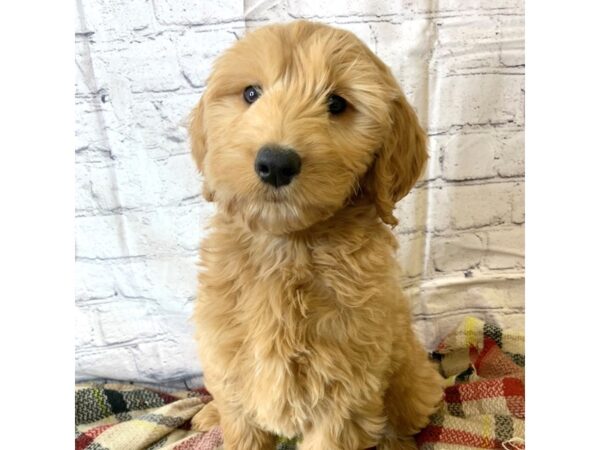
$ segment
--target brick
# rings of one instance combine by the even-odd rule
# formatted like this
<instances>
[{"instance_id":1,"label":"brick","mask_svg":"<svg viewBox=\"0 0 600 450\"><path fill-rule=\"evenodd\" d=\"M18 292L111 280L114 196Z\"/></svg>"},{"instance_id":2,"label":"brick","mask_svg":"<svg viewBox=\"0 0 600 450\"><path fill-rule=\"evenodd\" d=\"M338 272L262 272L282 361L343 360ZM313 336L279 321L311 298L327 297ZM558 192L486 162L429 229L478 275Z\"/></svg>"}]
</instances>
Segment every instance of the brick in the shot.
<instances>
[{"instance_id":1,"label":"brick","mask_svg":"<svg viewBox=\"0 0 600 450\"><path fill-rule=\"evenodd\" d=\"M103 347L93 350L76 352L75 359L75 363L76 381L81 381L99 379L115 379L127 381L139 380L140 375L135 364L130 348L126 347Z\"/></svg>"},{"instance_id":2,"label":"brick","mask_svg":"<svg viewBox=\"0 0 600 450\"><path fill-rule=\"evenodd\" d=\"M524 176L525 172L524 149L524 131L516 131L504 137L501 141L500 145L496 147L495 164L496 171L500 176L509 177Z\"/></svg>"},{"instance_id":3,"label":"brick","mask_svg":"<svg viewBox=\"0 0 600 450\"><path fill-rule=\"evenodd\" d=\"M478 266L483 259L485 242L481 235L474 233L464 233L453 236L435 236L432 240L432 257L434 264L435 270L441 272L464 271Z\"/></svg>"},{"instance_id":4,"label":"brick","mask_svg":"<svg viewBox=\"0 0 600 450\"><path fill-rule=\"evenodd\" d=\"M413 313L418 317L428 318L434 323L443 317L452 315L462 317L476 313L495 310L510 313L524 311L524 278L514 278L494 277L488 273L473 271L470 276L466 278L463 274L455 275L446 275L428 283L422 283L419 288L419 293L415 298Z\"/></svg>"},{"instance_id":5,"label":"brick","mask_svg":"<svg viewBox=\"0 0 600 450\"><path fill-rule=\"evenodd\" d=\"M491 231L487 233L489 242L488 247L486 252L485 263L490 269L522 269L524 264L524 226L517 226L509 228L495 231Z\"/></svg>"},{"instance_id":6,"label":"brick","mask_svg":"<svg viewBox=\"0 0 600 450\"><path fill-rule=\"evenodd\" d=\"M249 0L245 2L244 15L246 20L273 23L283 23L291 20L290 16L287 13L287 3L276 0L264 1L266 0Z\"/></svg>"},{"instance_id":7,"label":"brick","mask_svg":"<svg viewBox=\"0 0 600 450\"><path fill-rule=\"evenodd\" d=\"M116 297L112 302L103 304L97 308L98 319L100 326L100 334L105 345L121 344L133 341L138 341L150 338L154 338L165 333L166 331L163 325L163 321L159 319L158 309L154 302L146 300L131 300L120 297Z\"/></svg>"},{"instance_id":8,"label":"brick","mask_svg":"<svg viewBox=\"0 0 600 450\"><path fill-rule=\"evenodd\" d=\"M113 265L106 266L93 262L79 260L75 262L75 297L76 301L84 301L94 299L102 299L114 297L116 294L114 281L112 275Z\"/></svg>"},{"instance_id":9,"label":"brick","mask_svg":"<svg viewBox=\"0 0 600 450\"><path fill-rule=\"evenodd\" d=\"M76 194L75 201L76 213L80 213L88 211L110 210L119 207L121 204L118 195L118 186L116 182L115 171L114 166L82 165L75 172Z\"/></svg>"},{"instance_id":10,"label":"brick","mask_svg":"<svg viewBox=\"0 0 600 450\"><path fill-rule=\"evenodd\" d=\"M175 256L138 258L131 260L113 260L108 264L101 261L94 261L78 260L75 265L76 271L75 299L79 305L111 303L109 302L118 301L119 295L129 298L145 298L155 300L161 307L170 308L180 308L180 304L190 303L195 297L197 289L197 255L189 256Z\"/></svg>"},{"instance_id":11,"label":"brick","mask_svg":"<svg viewBox=\"0 0 600 450\"><path fill-rule=\"evenodd\" d=\"M128 297L142 297L155 299L163 307L177 307L195 297L197 289L197 276L198 268L196 263L198 258L195 254L191 256L180 256L149 258L144 258L126 262L118 262L113 264L109 275L119 292ZM198 230L198 243L200 238L200 230Z\"/></svg>"},{"instance_id":12,"label":"brick","mask_svg":"<svg viewBox=\"0 0 600 450\"><path fill-rule=\"evenodd\" d=\"M512 193L512 222L518 224L524 223L525 219L525 206L524 189L524 185L520 183L517 183Z\"/></svg>"},{"instance_id":13,"label":"brick","mask_svg":"<svg viewBox=\"0 0 600 450\"><path fill-rule=\"evenodd\" d=\"M479 228L485 226L498 225L510 221L511 209L511 191L515 185L508 183L493 183L481 185L451 186L446 188L448 202L444 207L449 211L453 228L458 229Z\"/></svg>"},{"instance_id":14,"label":"brick","mask_svg":"<svg viewBox=\"0 0 600 450\"><path fill-rule=\"evenodd\" d=\"M191 92L186 92L156 96L152 96L148 95L145 101L141 100L135 103L133 107L144 104L148 108L152 107L155 111L157 115L147 117L153 121L149 124L153 128L157 127L166 138L176 140L177 136L171 133L176 129L187 134L187 127L189 115L200 99L201 95L201 90L195 90ZM180 146L178 153L189 151L189 146L186 144ZM144 109L134 110L134 114L144 113ZM144 143L149 146L152 142L149 141ZM143 124L138 122L138 126ZM161 122L164 124L162 127Z\"/></svg>"},{"instance_id":15,"label":"brick","mask_svg":"<svg viewBox=\"0 0 600 450\"><path fill-rule=\"evenodd\" d=\"M187 339L167 339L166 341L142 343L132 348L133 361L139 369L140 377L140 381L165 383L165 380L187 378L191 376L198 376L202 370L195 343L189 336L193 336L193 331L192 327L188 327L186 334ZM172 317L177 324L186 322L186 317Z\"/></svg>"},{"instance_id":16,"label":"brick","mask_svg":"<svg viewBox=\"0 0 600 450\"><path fill-rule=\"evenodd\" d=\"M77 162L109 163L114 159L126 157L136 153L133 149L140 147L140 137L136 127L137 121L144 119L135 115L132 106L136 102L131 92L130 81L122 74L104 72L104 63L99 63L93 68L87 66L88 62L84 59L81 66L91 80L90 84L95 91L88 96L76 99L76 136Z\"/></svg>"},{"instance_id":17,"label":"brick","mask_svg":"<svg viewBox=\"0 0 600 450\"><path fill-rule=\"evenodd\" d=\"M431 192L430 196L431 196L429 212L427 227L428 230L438 232L443 231L451 227L451 216L449 208L452 203L449 196L450 192L449 187L445 186L441 187L438 186L430 188Z\"/></svg>"},{"instance_id":18,"label":"brick","mask_svg":"<svg viewBox=\"0 0 600 450\"><path fill-rule=\"evenodd\" d=\"M75 203L76 213L82 210L91 210L96 206L91 193L90 181L87 175L88 167L81 165L75 172Z\"/></svg>"},{"instance_id":19,"label":"brick","mask_svg":"<svg viewBox=\"0 0 600 450\"><path fill-rule=\"evenodd\" d=\"M158 164L158 177L160 181L158 184L160 191L156 193L164 204L172 204L176 202L184 202L194 197L198 197L197 201L201 201L200 196L201 183L196 166L190 154L186 151L185 153L172 156L163 161Z\"/></svg>"},{"instance_id":20,"label":"brick","mask_svg":"<svg viewBox=\"0 0 600 450\"><path fill-rule=\"evenodd\" d=\"M429 78L429 65L435 33L435 25L429 20L413 20L405 20L400 23L376 22L369 25L373 30L373 38L375 42L371 49L389 66L411 104L415 109L422 125L428 124L428 98L427 83L423 82Z\"/></svg>"},{"instance_id":21,"label":"brick","mask_svg":"<svg viewBox=\"0 0 600 450\"><path fill-rule=\"evenodd\" d=\"M435 13L448 12L456 14L465 11L474 10L481 14L490 14L497 11L507 10L514 14L523 12L523 2L520 0L502 0L491 2L481 2L481 0L445 0L444 2L434 3L429 0L413 0L410 5L414 12L431 12Z\"/></svg>"},{"instance_id":22,"label":"brick","mask_svg":"<svg viewBox=\"0 0 600 450\"><path fill-rule=\"evenodd\" d=\"M138 41L132 41L123 48L112 49L105 44L104 48L110 49L105 51L97 50L94 55L95 65L94 64L95 73L101 83L106 84L118 79L122 84L129 84L131 92L135 93L176 91L186 83L180 69L175 45L168 34L162 34L151 39L145 39Z\"/></svg>"},{"instance_id":23,"label":"brick","mask_svg":"<svg viewBox=\"0 0 600 450\"><path fill-rule=\"evenodd\" d=\"M75 42L75 59L76 63L75 80L75 92L76 96L89 96L96 92L97 92L96 81L93 74L93 64L90 58L90 45L87 39L77 39Z\"/></svg>"},{"instance_id":24,"label":"brick","mask_svg":"<svg viewBox=\"0 0 600 450\"><path fill-rule=\"evenodd\" d=\"M226 31L200 32L189 30L180 38L176 39L177 52L179 63L186 78L191 84L194 87L204 86L212 68L212 64L216 58L236 41L236 35L229 29ZM237 32L242 34L242 30L238 28Z\"/></svg>"},{"instance_id":25,"label":"brick","mask_svg":"<svg viewBox=\"0 0 600 450\"><path fill-rule=\"evenodd\" d=\"M499 54L500 60L500 64L505 67L520 68L524 68L525 62L525 35L524 16L509 15L496 18L499 24L497 30L499 35L500 47Z\"/></svg>"},{"instance_id":26,"label":"brick","mask_svg":"<svg viewBox=\"0 0 600 450\"><path fill-rule=\"evenodd\" d=\"M399 223L395 230L397 233L405 233L409 232L422 231L426 229L427 221L428 189L414 189L397 203L394 213Z\"/></svg>"},{"instance_id":27,"label":"brick","mask_svg":"<svg viewBox=\"0 0 600 450\"><path fill-rule=\"evenodd\" d=\"M125 217L119 215L88 217L76 217L75 225L76 256L87 258L106 258L123 256L129 253L123 241L126 237L121 234L124 233Z\"/></svg>"},{"instance_id":28,"label":"brick","mask_svg":"<svg viewBox=\"0 0 600 450\"><path fill-rule=\"evenodd\" d=\"M391 2L375 2L367 0L351 0L343 2L337 1L322 2L316 10L315 5L308 2L288 2L288 13L295 18L327 17L342 16L346 17L351 16L361 16L382 15L401 14L405 1Z\"/></svg>"},{"instance_id":29,"label":"brick","mask_svg":"<svg viewBox=\"0 0 600 450\"><path fill-rule=\"evenodd\" d=\"M187 141L187 126L189 114L200 98L200 92L185 92L187 93L155 94L149 94L135 97L135 101L131 105L131 114L135 118L128 126L135 137L135 140L128 139L135 151L119 152L118 157L135 159L142 155L155 160L163 160L173 155L189 154L190 147Z\"/></svg>"},{"instance_id":30,"label":"brick","mask_svg":"<svg viewBox=\"0 0 600 450\"><path fill-rule=\"evenodd\" d=\"M201 185L195 164L188 153L167 157L164 161L149 160L141 153L138 160L128 159L108 167L88 166L76 171L76 210L88 214L108 213L121 209L145 208L153 206L176 206L180 203L196 198L196 202L200 201L200 189Z\"/></svg>"},{"instance_id":31,"label":"brick","mask_svg":"<svg viewBox=\"0 0 600 450\"><path fill-rule=\"evenodd\" d=\"M238 0L220 0L199 2L192 0L155 0L154 3L156 16L159 23L171 25L202 25L214 23L224 23L243 19L245 3Z\"/></svg>"},{"instance_id":32,"label":"brick","mask_svg":"<svg viewBox=\"0 0 600 450\"><path fill-rule=\"evenodd\" d=\"M74 5L75 9L75 13L73 17L74 19L74 27L76 38L77 39L83 35L93 32L86 24L83 15L83 10L81 7L82 4L79 2L75 2Z\"/></svg>"},{"instance_id":33,"label":"brick","mask_svg":"<svg viewBox=\"0 0 600 450\"><path fill-rule=\"evenodd\" d=\"M94 31L94 39L103 38L115 38L136 30L140 30L149 26L152 20L152 3L148 0L81 0L82 10L79 15L80 21L82 31Z\"/></svg>"},{"instance_id":34,"label":"brick","mask_svg":"<svg viewBox=\"0 0 600 450\"><path fill-rule=\"evenodd\" d=\"M434 180L442 177L442 170L443 154L446 143L448 139L448 135L442 135L440 136L429 136L428 141L428 151L429 157L426 169L422 176L422 180Z\"/></svg>"},{"instance_id":35,"label":"brick","mask_svg":"<svg viewBox=\"0 0 600 450\"><path fill-rule=\"evenodd\" d=\"M82 308L75 308L75 344L77 348L82 348L91 345L94 341L94 334L95 330L92 321L90 311Z\"/></svg>"},{"instance_id":36,"label":"brick","mask_svg":"<svg viewBox=\"0 0 600 450\"><path fill-rule=\"evenodd\" d=\"M173 96L167 99L136 101L126 107L132 110L120 116L109 111L100 113L94 111L86 112L90 106L83 102L81 108L85 123L97 123L97 127L79 134L80 148L109 148L114 162L105 156L90 160L90 154L86 155L85 162L105 162L105 164L83 165L76 173L78 188L77 208L89 209L95 206L100 209L130 208L152 204L164 204L195 196L199 190L199 181L195 166L189 153L186 125L188 115L199 96L195 93L182 96ZM101 142L92 141L98 135L102 138ZM137 131L143 123L142 131Z\"/></svg>"},{"instance_id":37,"label":"brick","mask_svg":"<svg viewBox=\"0 0 600 450\"><path fill-rule=\"evenodd\" d=\"M396 205L394 215L398 219L399 223L395 230L398 233L408 233L425 230L438 232L443 231L449 228L451 218L449 209L450 201L448 195L449 193L447 188L432 186L434 187L423 187L410 191L408 195L399 201Z\"/></svg>"},{"instance_id":38,"label":"brick","mask_svg":"<svg viewBox=\"0 0 600 450\"><path fill-rule=\"evenodd\" d=\"M399 246L397 256L404 276L409 277L413 277L421 275L424 267L425 250L425 237L424 233L416 233L416 234L396 236L398 237Z\"/></svg>"},{"instance_id":39,"label":"brick","mask_svg":"<svg viewBox=\"0 0 600 450\"><path fill-rule=\"evenodd\" d=\"M204 210L202 206L193 205L187 206L157 208L153 211L127 212L120 214L104 216L79 217L75 219L76 257L103 259L137 256L185 254L198 248L201 222L200 217L207 217L206 213L210 208Z\"/></svg>"},{"instance_id":40,"label":"brick","mask_svg":"<svg viewBox=\"0 0 600 450\"><path fill-rule=\"evenodd\" d=\"M523 77L495 74L476 75L447 77L438 77L435 81L435 89L439 94L437 101L437 107L430 113L429 120L432 125L430 131L446 131L454 126L485 125L504 123L511 123L515 125L523 125L524 119L523 109L524 87ZM506 105L512 105L508 109Z\"/></svg>"},{"instance_id":41,"label":"brick","mask_svg":"<svg viewBox=\"0 0 600 450\"><path fill-rule=\"evenodd\" d=\"M104 128L101 119L100 107L96 105L93 99L87 98L85 99L77 99L75 103L75 126L76 130L75 137L75 147L76 151L80 149L89 148L94 150L109 151L110 145L104 133ZM100 162L106 160L105 156L90 162Z\"/></svg>"},{"instance_id":42,"label":"brick","mask_svg":"<svg viewBox=\"0 0 600 450\"><path fill-rule=\"evenodd\" d=\"M403 70L405 65L412 62L416 63L431 55L431 45L435 37L436 30L435 25L431 20L425 19L416 19L412 18L399 22L374 22L368 25L372 28L378 56L391 67Z\"/></svg>"},{"instance_id":43,"label":"brick","mask_svg":"<svg viewBox=\"0 0 600 450\"><path fill-rule=\"evenodd\" d=\"M490 132L486 133L468 134L459 134L451 136L448 140L444 148L442 169L444 178L448 180L465 180L491 178L496 174L494 167L495 162L494 158L498 151L496 150L499 146L499 142L495 135Z\"/></svg>"},{"instance_id":44,"label":"brick","mask_svg":"<svg viewBox=\"0 0 600 450\"><path fill-rule=\"evenodd\" d=\"M497 23L495 17L485 16L460 16L436 20L432 24L436 27L435 40L429 41L432 49L431 68L441 73L445 76L452 74L489 72L493 68L497 68L499 64L500 39L497 33ZM469 50L465 51L465 44L468 43Z\"/></svg>"}]
</instances>

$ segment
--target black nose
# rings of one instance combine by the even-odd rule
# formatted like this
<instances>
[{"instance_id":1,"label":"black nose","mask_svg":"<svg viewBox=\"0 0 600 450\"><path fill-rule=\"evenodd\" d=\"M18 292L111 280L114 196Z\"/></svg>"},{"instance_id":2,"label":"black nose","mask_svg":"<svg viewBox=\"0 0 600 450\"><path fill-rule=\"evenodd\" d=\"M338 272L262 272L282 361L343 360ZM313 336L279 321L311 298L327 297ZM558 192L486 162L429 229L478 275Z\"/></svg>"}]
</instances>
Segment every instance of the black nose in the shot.
<instances>
[{"instance_id":1,"label":"black nose","mask_svg":"<svg viewBox=\"0 0 600 450\"><path fill-rule=\"evenodd\" d=\"M262 146L258 153L255 162L255 170L259 177L262 181L278 188L289 184L296 175L300 172L301 166L301 160L298 154L293 150L272 145Z\"/></svg>"}]
</instances>

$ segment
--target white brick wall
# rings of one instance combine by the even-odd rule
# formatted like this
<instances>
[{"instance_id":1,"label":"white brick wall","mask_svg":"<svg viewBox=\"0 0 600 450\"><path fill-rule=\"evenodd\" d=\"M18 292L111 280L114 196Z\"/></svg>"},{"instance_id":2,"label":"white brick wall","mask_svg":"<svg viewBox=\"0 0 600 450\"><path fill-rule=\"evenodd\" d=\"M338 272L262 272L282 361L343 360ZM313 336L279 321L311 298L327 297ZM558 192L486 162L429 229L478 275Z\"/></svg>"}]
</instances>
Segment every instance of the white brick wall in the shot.
<instances>
[{"instance_id":1,"label":"white brick wall","mask_svg":"<svg viewBox=\"0 0 600 450\"><path fill-rule=\"evenodd\" d=\"M213 58L247 30L272 22L309 17L353 31L391 66L429 133L431 158L427 172L415 190L396 207L400 223L395 231L401 243L398 255L406 273L406 289L413 301L417 329L430 348L466 314L474 314L508 326L523 324L524 227L524 21L522 0L448 0L440 3L421 0L367 0L308 2L217 0L77 0L76 31L76 370L78 379L110 378L171 383L200 373L189 320L195 291L196 254L206 220L214 209L199 197L200 180L190 159L184 120L202 91Z\"/></svg>"}]
</instances>

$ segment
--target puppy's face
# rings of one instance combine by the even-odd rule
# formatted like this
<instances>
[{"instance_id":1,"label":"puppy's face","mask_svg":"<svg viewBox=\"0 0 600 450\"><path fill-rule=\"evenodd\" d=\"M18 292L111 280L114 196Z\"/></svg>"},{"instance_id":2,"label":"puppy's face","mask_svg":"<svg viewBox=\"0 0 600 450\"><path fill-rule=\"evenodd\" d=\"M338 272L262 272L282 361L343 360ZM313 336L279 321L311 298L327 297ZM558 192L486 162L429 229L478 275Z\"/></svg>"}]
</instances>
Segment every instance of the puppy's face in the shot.
<instances>
[{"instance_id":1,"label":"puppy's face","mask_svg":"<svg viewBox=\"0 0 600 450\"><path fill-rule=\"evenodd\" d=\"M426 159L424 135L413 112L386 66L351 33L326 26L307 22L266 27L251 33L237 43L217 60L202 99L193 113L190 128L193 154L205 178L204 196L218 203L228 214L240 217L252 228L260 228L275 233L284 233L303 229L329 217L357 196L368 196L385 222L395 224L392 211L395 202L409 190L416 180Z\"/></svg>"}]
</instances>

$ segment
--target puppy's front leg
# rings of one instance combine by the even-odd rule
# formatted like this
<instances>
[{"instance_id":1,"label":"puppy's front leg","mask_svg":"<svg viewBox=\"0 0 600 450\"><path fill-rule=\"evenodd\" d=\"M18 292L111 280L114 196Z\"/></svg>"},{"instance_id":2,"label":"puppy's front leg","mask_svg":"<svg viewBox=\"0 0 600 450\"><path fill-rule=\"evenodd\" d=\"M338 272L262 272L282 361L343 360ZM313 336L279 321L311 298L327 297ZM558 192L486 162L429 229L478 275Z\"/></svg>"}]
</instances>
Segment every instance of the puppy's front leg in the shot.
<instances>
[{"instance_id":1,"label":"puppy's front leg","mask_svg":"<svg viewBox=\"0 0 600 450\"><path fill-rule=\"evenodd\" d=\"M221 417L220 422L223 432L224 441L223 450L275 450L276 440L274 435L259 428L247 420L237 412L229 411L225 413L221 411Z\"/></svg>"},{"instance_id":2,"label":"puppy's front leg","mask_svg":"<svg viewBox=\"0 0 600 450\"><path fill-rule=\"evenodd\" d=\"M373 404L362 408L357 408L350 412L338 409L323 415L321 420L304 431L302 441L299 446L299 450L363 450L375 446L379 440L386 424L386 418L381 414L382 408L378 401Z\"/></svg>"}]
</instances>

